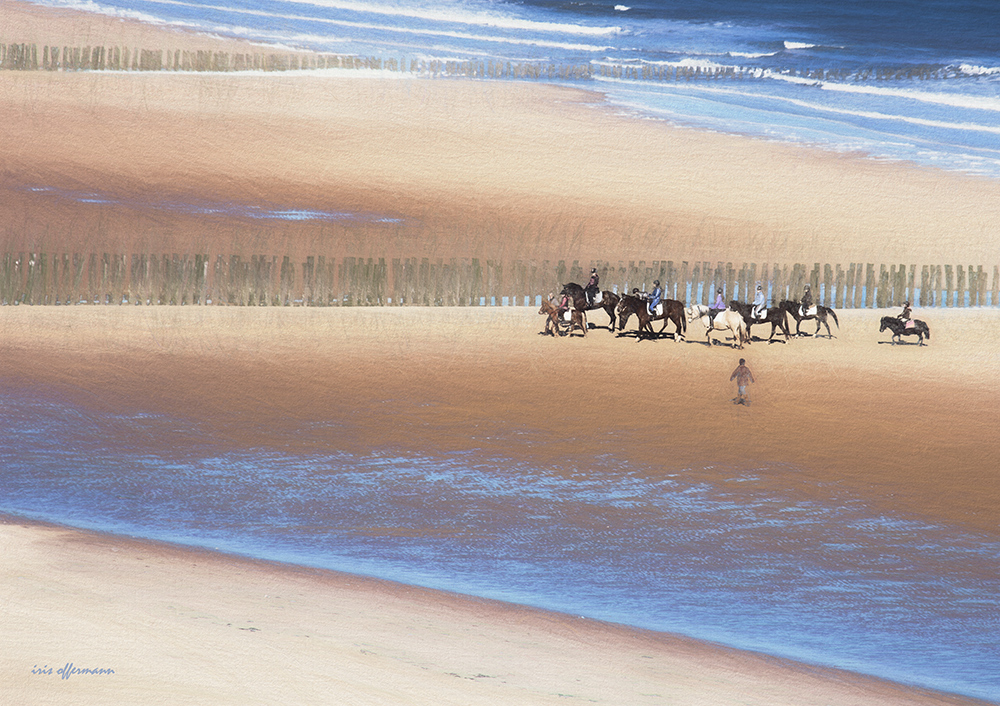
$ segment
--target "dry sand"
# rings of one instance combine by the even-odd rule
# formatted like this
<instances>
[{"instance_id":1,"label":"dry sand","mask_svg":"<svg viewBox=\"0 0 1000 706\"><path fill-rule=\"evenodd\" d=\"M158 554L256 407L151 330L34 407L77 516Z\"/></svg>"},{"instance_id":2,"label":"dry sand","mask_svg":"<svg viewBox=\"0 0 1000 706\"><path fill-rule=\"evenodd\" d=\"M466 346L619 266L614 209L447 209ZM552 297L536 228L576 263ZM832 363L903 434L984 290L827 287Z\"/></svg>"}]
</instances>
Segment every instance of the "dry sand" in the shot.
<instances>
[{"instance_id":1,"label":"dry sand","mask_svg":"<svg viewBox=\"0 0 1000 706\"><path fill-rule=\"evenodd\" d=\"M290 75L219 76L4 72L0 77L0 208L2 247L133 252L179 250L336 255L713 260L992 264L1000 231L1000 187L994 182L629 120L582 91L527 85ZM200 421L224 444L403 450L479 448L540 464L586 458L613 450L645 468L711 473L711 464L757 464L778 469L769 481L784 486L789 473L829 482L891 511L998 531L996 311L920 311L935 336L928 347L890 346L876 328L880 311L842 311L838 338L751 345L744 353L702 343L619 339L600 329L573 340L539 336L542 320L530 309L334 309L194 307L8 307L1 310L0 387L46 386L88 407L170 413ZM0 526L3 628L0 632L0 682L17 703L324 703L565 703L567 695L602 703L770 704L945 703L935 695L664 636L394 585L14 522ZM361 228L272 226L126 205L93 207L25 191L31 185L100 192L129 202L201 198L395 215L407 226ZM0 5L1 40L61 44L156 42L182 48L177 39L134 24L31 11L8 1ZM758 377L749 409L733 406L729 374L743 354ZM67 663L116 671L64 680L30 670ZM316 419L340 425L338 435L294 433ZM537 443L510 446L512 430L529 430Z\"/></svg>"}]
</instances>

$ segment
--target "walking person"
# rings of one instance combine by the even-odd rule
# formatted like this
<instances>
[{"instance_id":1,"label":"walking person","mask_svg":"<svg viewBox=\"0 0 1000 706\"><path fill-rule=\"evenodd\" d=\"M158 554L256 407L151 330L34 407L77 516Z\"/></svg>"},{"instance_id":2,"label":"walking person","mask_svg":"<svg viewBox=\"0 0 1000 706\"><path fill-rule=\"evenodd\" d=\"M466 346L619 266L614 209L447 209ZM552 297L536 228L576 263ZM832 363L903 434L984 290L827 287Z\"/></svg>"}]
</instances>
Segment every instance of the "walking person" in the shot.
<instances>
[{"instance_id":1,"label":"walking person","mask_svg":"<svg viewBox=\"0 0 1000 706\"><path fill-rule=\"evenodd\" d=\"M746 388L749 383L755 382L752 372L745 364L745 359L741 358L739 361L739 365L733 372L729 381L736 380L738 388L738 397L734 400L734 404L738 404L749 405L749 400L746 392Z\"/></svg>"}]
</instances>

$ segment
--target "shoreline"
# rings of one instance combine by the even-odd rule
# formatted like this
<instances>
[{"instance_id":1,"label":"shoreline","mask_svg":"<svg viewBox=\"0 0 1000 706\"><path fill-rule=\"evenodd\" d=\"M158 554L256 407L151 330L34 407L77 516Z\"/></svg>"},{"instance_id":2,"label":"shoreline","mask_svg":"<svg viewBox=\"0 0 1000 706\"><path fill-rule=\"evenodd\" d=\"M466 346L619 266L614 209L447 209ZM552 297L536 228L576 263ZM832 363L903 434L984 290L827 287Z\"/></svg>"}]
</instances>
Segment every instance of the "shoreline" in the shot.
<instances>
[{"instance_id":1,"label":"shoreline","mask_svg":"<svg viewBox=\"0 0 1000 706\"><path fill-rule=\"evenodd\" d=\"M407 667L406 688L422 690L396 694L397 703L422 703L459 694L466 704L495 703L505 690L524 704L548 704L550 698L580 697L596 703L618 703L627 692L630 704L661 703L663 698L713 698L713 703L788 704L848 703L859 698L870 704L928 706L989 704L986 700L909 685L833 667L810 664L697 639L486 598L415 586L377 578L230 554L197 547L73 527L0 513L0 543L9 551L13 541L27 546L1 568L7 579L18 572L13 603L23 609L28 585L43 580L65 592L74 588L93 619L102 599L92 580L106 573L109 562L124 567L130 554L144 564L143 579L127 576L128 604L153 600L143 620L169 645L187 630L183 618L209 620L199 632L216 649L238 630L258 639L252 650L270 654L296 630L307 629L343 650L345 640L369 639L352 643L359 653L386 662L375 670L395 683L400 662ZM108 678L77 672L72 681L83 697L138 697L133 703L153 703L159 696L121 684L137 671L121 662L147 662L158 649L150 644L137 653L124 652L114 638L95 651L86 636L45 645L44 651L85 652L66 663ZM61 665L61 658L0 658L0 673L7 672L8 693L43 699L49 687L71 678L43 670ZM173 675L172 693L206 689L206 703L235 703L239 696L229 683L224 696L203 667L192 679L188 669ZM394 631L389 644L355 624L346 637L340 620L328 623L331 603L337 615L353 606L353 623L404 621L415 634L404 640ZM507 670L504 675L442 671L470 661L454 649L467 639L456 626L471 625L477 633L474 661L480 669ZM216 592L202 596L167 594L154 585L161 579L174 589L180 573L186 586L206 579ZM64 606L45 615L70 626L80 619L80 605ZM448 678L492 684L490 689L440 690ZM531 659L560 660L560 676L541 672ZM220 623L227 618L199 612L243 610L239 623ZM585 672L567 666L567 653L583 659ZM31 550L45 555L45 568L25 559ZM155 606L159 602L180 603L201 599L204 606ZM245 645L232 645L232 654L252 659ZM9 634L20 637L25 627L15 618ZM518 642L518 659L502 645L512 640ZM433 678L431 692L412 672ZM628 670L627 686L611 674ZM295 623L304 613L310 616L309 628ZM280 595L254 596L263 588ZM572 694L546 690L565 688L577 691ZM662 693L641 693L654 685ZM307 657L298 666L313 669ZM102 592L113 593L115 579ZM378 605L378 615L363 614ZM205 648L197 656L210 659ZM428 618L435 627L427 633ZM216 654L214 663L227 661Z\"/></svg>"}]
</instances>

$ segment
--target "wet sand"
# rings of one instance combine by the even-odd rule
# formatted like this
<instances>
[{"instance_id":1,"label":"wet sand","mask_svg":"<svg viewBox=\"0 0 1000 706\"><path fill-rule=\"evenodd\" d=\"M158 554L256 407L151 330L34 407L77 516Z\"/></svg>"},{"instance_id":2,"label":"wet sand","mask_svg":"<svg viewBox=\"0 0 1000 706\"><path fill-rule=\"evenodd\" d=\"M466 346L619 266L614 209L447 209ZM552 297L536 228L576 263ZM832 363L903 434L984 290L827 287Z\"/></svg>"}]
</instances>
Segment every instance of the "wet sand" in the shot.
<instances>
[{"instance_id":1,"label":"wet sand","mask_svg":"<svg viewBox=\"0 0 1000 706\"><path fill-rule=\"evenodd\" d=\"M247 253L577 259L643 259L993 264L1000 227L1000 187L994 182L629 120L585 92L532 85L306 75L219 76L4 72L0 84L2 250ZM929 347L891 346L877 328L882 311L842 311L836 338L753 345L742 352L692 339L637 342L595 329L586 338L548 339L533 309L339 309L192 307L4 307L0 389L45 388L94 409L167 413L204 423L222 445L444 451L475 448L532 463L571 463L612 451L645 468L711 473L715 464L758 464L815 480L834 484L887 510L994 534L998 525L996 310L916 311L933 330ZM14 522L1 526L3 585L12 587L0 639L0 671L6 692L25 702L160 702L167 693L208 703L320 702L335 695L353 703L564 703L567 695L608 703L948 703L937 695L674 638L406 587ZM73 44L160 41L158 29L2 4L3 41ZM402 227L270 225L146 207L148 201L197 199L386 214L403 219ZM730 373L742 355L757 376L750 409L733 405ZM113 195L118 203L97 207L25 190L33 185ZM69 663L116 672L64 680L30 670ZM303 426L327 421L339 431L302 436ZM510 444L514 432L528 432L532 443Z\"/></svg>"},{"instance_id":2,"label":"wet sand","mask_svg":"<svg viewBox=\"0 0 1000 706\"><path fill-rule=\"evenodd\" d=\"M0 662L5 696L19 703L131 703L267 704L271 703L442 704L469 706L503 703L539 705L582 701L601 704L871 704L877 706L968 704L975 703L833 670L818 669L676 637L622 628L584 619L341 574L258 562L48 526L21 524L8 518L0 527L0 581L6 588ZM68 666L103 673L63 673Z\"/></svg>"}]
</instances>

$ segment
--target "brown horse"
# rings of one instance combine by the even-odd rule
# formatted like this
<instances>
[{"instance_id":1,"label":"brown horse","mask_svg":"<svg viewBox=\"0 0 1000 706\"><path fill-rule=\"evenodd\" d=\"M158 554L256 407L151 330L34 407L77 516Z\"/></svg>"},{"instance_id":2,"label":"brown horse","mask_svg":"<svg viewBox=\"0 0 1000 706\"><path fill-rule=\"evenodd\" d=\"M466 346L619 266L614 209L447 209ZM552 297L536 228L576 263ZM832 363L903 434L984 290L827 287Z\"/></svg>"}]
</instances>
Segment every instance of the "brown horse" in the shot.
<instances>
[{"instance_id":1,"label":"brown horse","mask_svg":"<svg viewBox=\"0 0 1000 706\"><path fill-rule=\"evenodd\" d=\"M631 315L635 314L639 322L639 335L658 336L663 334L669 322L673 322L675 326L674 341L684 340L687 328L684 313L685 308L683 302L670 299L663 299L658 306L658 312L650 315L646 299L633 295L623 294L617 309L619 320L619 331L622 331ZM653 333L652 321L662 320L663 324L659 332Z\"/></svg>"},{"instance_id":2,"label":"brown horse","mask_svg":"<svg viewBox=\"0 0 1000 706\"><path fill-rule=\"evenodd\" d=\"M772 327L768 343L773 341L776 330L781 330L785 337L785 343L790 337L790 331L787 322L787 312L779 307L772 307L766 310L766 317L758 319L753 317L753 306L734 300L730 302L730 308L742 315L747 327L747 335L752 339L751 330L753 324L759 324L770 323Z\"/></svg>"},{"instance_id":3,"label":"brown horse","mask_svg":"<svg viewBox=\"0 0 1000 706\"><path fill-rule=\"evenodd\" d=\"M820 305L816 305L816 314L802 314L800 303L796 301L784 300L780 302L779 307L783 309L796 320L797 324L796 329L796 336L801 335L800 326L802 321L812 319L816 319L817 322L814 337L818 337L821 325L826 327L829 339L834 337L828 323L828 317L832 317L839 329L839 321L833 309Z\"/></svg>"},{"instance_id":4,"label":"brown horse","mask_svg":"<svg viewBox=\"0 0 1000 706\"><path fill-rule=\"evenodd\" d=\"M575 309L582 311L589 311L602 308L610 317L609 330L614 331L616 320L616 309L619 303L619 296L613 292L606 290L602 291L597 302L592 303L588 300L585 290L581 285L572 282L563 285L561 294L568 295L573 299Z\"/></svg>"},{"instance_id":5,"label":"brown horse","mask_svg":"<svg viewBox=\"0 0 1000 706\"><path fill-rule=\"evenodd\" d=\"M546 316L545 328L542 333L555 336L556 335L562 336L568 334L572 335L573 330L578 329L583 330L583 336L587 335L586 313L572 308L561 313L551 294L549 299L543 301L538 313Z\"/></svg>"}]
</instances>

